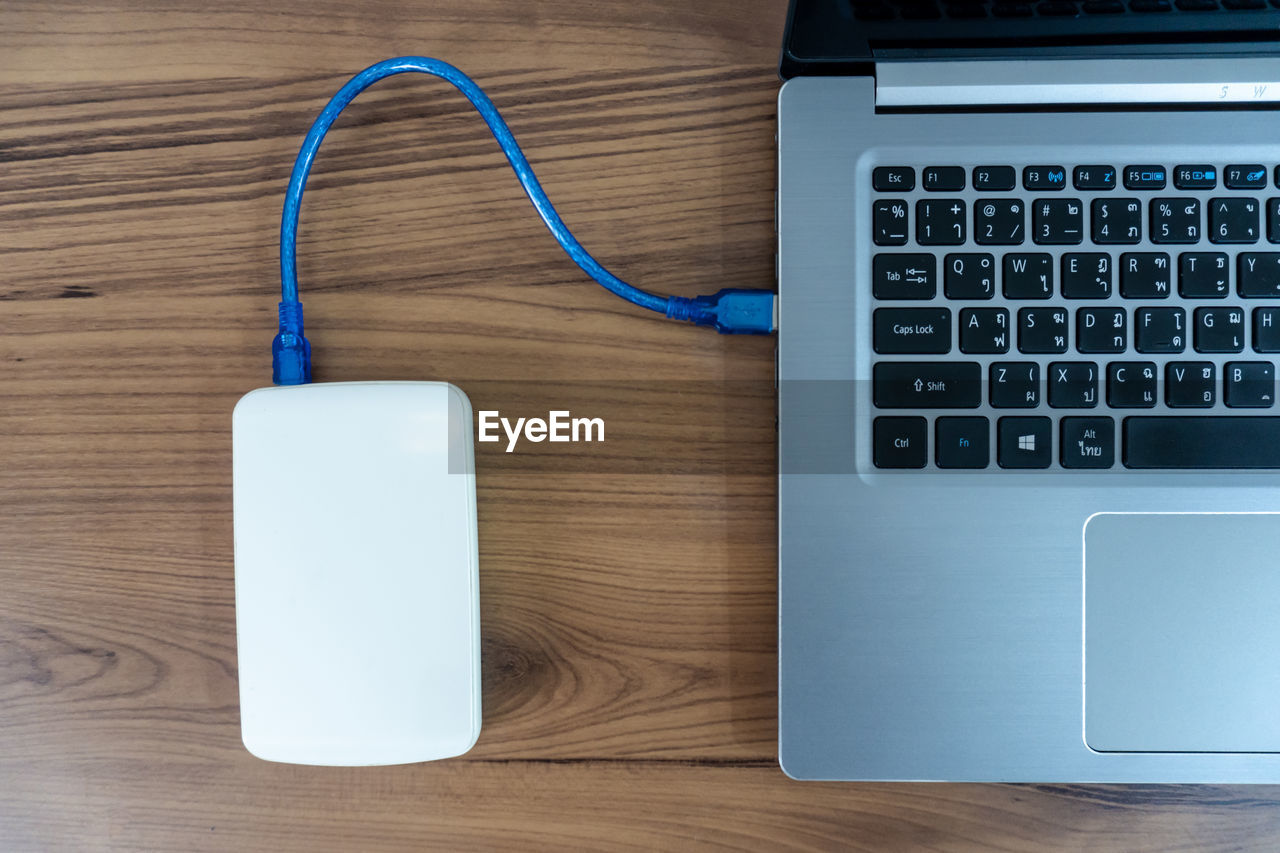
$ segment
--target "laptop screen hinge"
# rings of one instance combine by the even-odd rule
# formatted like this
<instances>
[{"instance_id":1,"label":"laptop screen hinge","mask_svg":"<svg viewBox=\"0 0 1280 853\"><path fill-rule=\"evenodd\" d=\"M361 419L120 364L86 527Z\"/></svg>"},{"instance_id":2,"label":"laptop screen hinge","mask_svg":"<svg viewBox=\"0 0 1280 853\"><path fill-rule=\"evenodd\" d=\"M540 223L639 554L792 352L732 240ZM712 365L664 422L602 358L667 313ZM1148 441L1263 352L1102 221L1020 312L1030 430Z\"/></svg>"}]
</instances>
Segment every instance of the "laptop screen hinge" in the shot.
<instances>
[{"instance_id":1,"label":"laptop screen hinge","mask_svg":"<svg viewBox=\"0 0 1280 853\"><path fill-rule=\"evenodd\" d=\"M876 107L914 108L1001 105L1179 104L1260 104L1280 101L1280 58L1236 58L1194 58L1002 60L884 61L876 63Z\"/></svg>"}]
</instances>

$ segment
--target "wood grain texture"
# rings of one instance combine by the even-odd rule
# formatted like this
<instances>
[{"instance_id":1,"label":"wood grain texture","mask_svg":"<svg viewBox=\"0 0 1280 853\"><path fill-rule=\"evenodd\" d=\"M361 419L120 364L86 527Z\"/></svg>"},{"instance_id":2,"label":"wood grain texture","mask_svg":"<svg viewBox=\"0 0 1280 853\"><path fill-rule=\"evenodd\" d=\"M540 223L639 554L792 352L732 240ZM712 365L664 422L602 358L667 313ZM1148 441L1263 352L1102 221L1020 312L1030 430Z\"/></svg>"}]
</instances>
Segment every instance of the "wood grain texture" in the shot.
<instances>
[{"instance_id":1,"label":"wood grain texture","mask_svg":"<svg viewBox=\"0 0 1280 853\"><path fill-rule=\"evenodd\" d=\"M487 453L479 470L485 723L477 748L465 758L431 765L355 770L270 766L239 746L231 549L230 410L241 393L269 382L279 204L297 144L316 111L352 71L402 52L443 56L474 75L498 103L565 218L592 252L623 277L659 291L696 294L728 284L770 286L776 55L786 5L779 0L638 3L477 0L233 3L0 2L0 850L785 849L1262 850L1280 845L1278 788L793 784L776 769L772 341L721 337L646 317L585 281L542 230L493 142L459 95L426 78L386 80L345 112L320 154L304 210L299 269L319 379L455 379L478 404L530 414L572 394L618 408L621 433L589 467L569 449L529 467Z\"/></svg>"}]
</instances>

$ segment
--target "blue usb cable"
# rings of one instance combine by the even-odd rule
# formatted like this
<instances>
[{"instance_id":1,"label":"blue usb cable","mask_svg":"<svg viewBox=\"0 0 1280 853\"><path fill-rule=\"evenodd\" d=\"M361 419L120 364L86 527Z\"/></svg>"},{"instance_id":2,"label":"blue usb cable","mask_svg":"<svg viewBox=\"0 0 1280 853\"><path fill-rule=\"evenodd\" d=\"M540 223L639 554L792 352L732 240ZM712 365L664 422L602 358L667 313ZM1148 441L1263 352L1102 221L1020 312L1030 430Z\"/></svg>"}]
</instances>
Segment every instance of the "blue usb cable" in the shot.
<instances>
[{"instance_id":1,"label":"blue usb cable","mask_svg":"<svg viewBox=\"0 0 1280 853\"><path fill-rule=\"evenodd\" d=\"M611 292L639 306L675 319L713 327L722 333L768 334L776 329L776 296L771 290L723 289L712 295L694 297L662 296L634 287L613 275L591 256L566 227L537 180L532 169L494 104L473 80L446 62L426 57L400 57L378 62L356 75L337 92L315 120L302 145L292 171L282 212L280 248L282 297L279 307L279 332L273 343L273 381L279 385L305 384L311 380L310 345L304 335L302 305L299 300L296 267L296 241L301 202L306 180L321 142L341 111L362 91L383 78L406 72L422 72L449 81L468 99L488 125L538 213L561 247L582 270Z\"/></svg>"}]
</instances>

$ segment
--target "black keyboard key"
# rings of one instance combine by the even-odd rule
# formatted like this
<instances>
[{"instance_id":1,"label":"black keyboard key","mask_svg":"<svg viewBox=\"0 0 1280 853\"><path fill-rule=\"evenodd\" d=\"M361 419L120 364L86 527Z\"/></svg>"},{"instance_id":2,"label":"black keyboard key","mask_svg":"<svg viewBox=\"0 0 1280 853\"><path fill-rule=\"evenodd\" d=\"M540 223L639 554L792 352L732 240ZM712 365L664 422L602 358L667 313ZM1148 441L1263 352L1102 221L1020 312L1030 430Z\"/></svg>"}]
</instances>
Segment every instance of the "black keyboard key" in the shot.
<instances>
[{"instance_id":1,"label":"black keyboard key","mask_svg":"<svg viewBox=\"0 0 1280 853\"><path fill-rule=\"evenodd\" d=\"M1194 315L1194 344L1196 351L1203 353L1237 353L1243 351L1245 329L1243 309L1232 307L1197 308Z\"/></svg>"},{"instance_id":2,"label":"black keyboard key","mask_svg":"<svg viewBox=\"0 0 1280 853\"><path fill-rule=\"evenodd\" d=\"M881 354L944 354L951 350L951 311L947 308L931 308L880 308L875 310L873 316L873 349Z\"/></svg>"},{"instance_id":3,"label":"black keyboard key","mask_svg":"<svg viewBox=\"0 0 1280 853\"><path fill-rule=\"evenodd\" d=\"M1098 401L1098 368L1094 362L1053 362L1048 365L1048 403L1051 408L1095 408Z\"/></svg>"},{"instance_id":4,"label":"black keyboard key","mask_svg":"<svg viewBox=\"0 0 1280 853\"><path fill-rule=\"evenodd\" d=\"M1223 0L1222 5L1226 8L1232 10L1250 10L1265 9L1266 5L1265 0Z\"/></svg>"},{"instance_id":5,"label":"black keyboard key","mask_svg":"<svg viewBox=\"0 0 1280 853\"><path fill-rule=\"evenodd\" d=\"M1261 189L1267 187L1268 177L1266 167L1260 164L1230 164L1224 170L1224 185L1230 189Z\"/></svg>"},{"instance_id":6,"label":"black keyboard key","mask_svg":"<svg viewBox=\"0 0 1280 853\"><path fill-rule=\"evenodd\" d=\"M1006 298L1015 299L1049 299L1053 294L1053 260L1051 255L1042 253L1032 254L1005 254L1003 261L1003 293Z\"/></svg>"},{"instance_id":7,"label":"black keyboard key","mask_svg":"<svg viewBox=\"0 0 1280 853\"><path fill-rule=\"evenodd\" d=\"M1192 243L1199 242L1201 235L1201 221L1199 200L1194 198L1158 197L1150 201L1150 240L1155 243Z\"/></svg>"},{"instance_id":8,"label":"black keyboard key","mask_svg":"<svg viewBox=\"0 0 1280 853\"><path fill-rule=\"evenodd\" d=\"M1237 289L1239 296L1247 298L1274 298L1280 295L1280 253L1255 253L1249 252L1238 255Z\"/></svg>"},{"instance_id":9,"label":"black keyboard key","mask_svg":"<svg viewBox=\"0 0 1280 853\"><path fill-rule=\"evenodd\" d=\"M975 300L993 298L995 291L995 273L993 256L988 253L956 253L946 255L944 259L944 295L950 299Z\"/></svg>"},{"instance_id":10,"label":"black keyboard key","mask_svg":"<svg viewBox=\"0 0 1280 853\"><path fill-rule=\"evenodd\" d=\"M1052 165L1026 166L1023 171L1023 184L1025 189L1031 191L1062 190L1066 184L1066 172L1064 166Z\"/></svg>"},{"instance_id":11,"label":"black keyboard key","mask_svg":"<svg viewBox=\"0 0 1280 853\"><path fill-rule=\"evenodd\" d=\"M1123 423L1123 460L1126 467L1144 469L1263 469L1280 467L1280 417L1230 416L1181 416L1168 417L1127 417Z\"/></svg>"},{"instance_id":12,"label":"black keyboard key","mask_svg":"<svg viewBox=\"0 0 1280 853\"><path fill-rule=\"evenodd\" d=\"M1076 349L1082 353L1122 353L1127 349L1126 313L1123 309L1099 307L1087 307L1076 310Z\"/></svg>"},{"instance_id":13,"label":"black keyboard key","mask_svg":"<svg viewBox=\"0 0 1280 853\"><path fill-rule=\"evenodd\" d=\"M1261 307L1253 310L1253 350L1262 353L1273 353L1280 352L1280 307Z\"/></svg>"},{"instance_id":14,"label":"black keyboard key","mask_svg":"<svg viewBox=\"0 0 1280 853\"><path fill-rule=\"evenodd\" d=\"M879 362L873 366L873 401L877 408L974 408L981 404L982 385L981 368L977 362L915 362Z\"/></svg>"},{"instance_id":15,"label":"black keyboard key","mask_svg":"<svg viewBox=\"0 0 1280 853\"><path fill-rule=\"evenodd\" d=\"M1038 13L1042 16L1076 16L1079 12L1078 8L1074 2L1069 2L1066 0L1046 0L1046 2L1041 2L1036 8Z\"/></svg>"},{"instance_id":16,"label":"black keyboard key","mask_svg":"<svg viewBox=\"0 0 1280 853\"><path fill-rule=\"evenodd\" d=\"M860 20L875 21L891 20L896 16L893 7L877 2L867 2L863 1L854 4L853 11L856 18Z\"/></svg>"},{"instance_id":17,"label":"black keyboard key","mask_svg":"<svg viewBox=\"0 0 1280 853\"><path fill-rule=\"evenodd\" d=\"M873 240L877 245L888 246L898 246L905 245L908 239L907 203L901 199L878 199L873 204Z\"/></svg>"},{"instance_id":18,"label":"black keyboard key","mask_svg":"<svg viewBox=\"0 0 1280 853\"><path fill-rule=\"evenodd\" d=\"M1107 369L1107 405L1114 408L1150 408L1155 406L1157 398L1157 365L1152 362L1111 362Z\"/></svg>"},{"instance_id":19,"label":"black keyboard key","mask_svg":"<svg viewBox=\"0 0 1280 853\"><path fill-rule=\"evenodd\" d=\"M1002 417L997 422L997 462L1001 468L1030 469L1048 468L1052 462L1052 420L1047 417L1025 417Z\"/></svg>"},{"instance_id":20,"label":"black keyboard key","mask_svg":"<svg viewBox=\"0 0 1280 853\"><path fill-rule=\"evenodd\" d=\"M1030 17L1034 14L1031 7L1028 3L1009 2L997 2L993 7L992 14L997 17L1011 18Z\"/></svg>"},{"instance_id":21,"label":"black keyboard key","mask_svg":"<svg viewBox=\"0 0 1280 853\"><path fill-rule=\"evenodd\" d=\"M1068 324L1068 315L1065 309L1053 307L1022 308L1018 314L1019 335L1018 344L1019 351L1029 354L1058 354L1067 352Z\"/></svg>"},{"instance_id":22,"label":"black keyboard key","mask_svg":"<svg viewBox=\"0 0 1280 853\"><path fill-rule=\"evenodd\" d=\"M1202 252L1187 252L1179 255L1179 293L1185 298L1226 298L1230 293L1228 256L1224 253Z\"/></svg>"},{"instance_id":23,"label":"black keyboard key","mask_svg":"<svg viewBox=\"0 0 1280 853\"><path fill-rule=\"evenodd\" d=\"M1135 350L1144 353L1182 353L1186 347L1186 321L1185 312L1183 308L1144 307L1138 309L1135 313L1134 327L1135 331Z\"/></svg>"},{"instance_id":24,"label":"black keyboard key","mask_svg":"<svg viewBox=\"0 0 1280 853\"><path fill-rule=\"evenodd\" d=\"M1115 464L1115 428L1113 419L1109 417L1064 417L1060 424L1060 463L1064 469L1109 469Z\"/></svg>"},{"instance_id":25,"label":"black keyboard key","mask_svg":"<svg viewBox=\"0 0 1280 853\"><path fill-rule=\"evenodd\" d=\"M1224 402L1226 406L1234 408L1269 408L1274 405L1276 392L1274 365L1270 362L1228 362L1223 366Z\"/></svg>"},{"instance_id":26,"label":"black keyboard key","mask_svg":"<svg viewBox=\"0 0 1280 853\"><path fill-rule=\"evenodd\" d=\"M1102 198L1092 201L1091 236L1094 243L1106 245L1113 244L1135 244L1140 242L1142 234L1142 205L1136 198Z\"/></svg>"},{"instance_id":27,"label":"black keyboard key","mask_svg":"<svg viewBox=\"0 0 1280 853\"><path fill-rule=\"evenodd\" d=\"M1025 214L1023 201L1017 199L977 199L974 204L974 239L980 245L1019 245L1025 240Z\"/></svg>"},{"instance_id":28,"label":"black keyboard key","mask_svg":"<svg viewBox=\"0 0 1280 853\"><path fill-rule=\"evenodd\" d=\"M1002 308L965 308L960 313L959 349L966 354L999 354L1008 352L1010 345L1009 315L1007 310Z\"/></svg>"},{"instance_id":29,"label":"black keyboard key","mask_svg":"<svg viewBox=\"0 0 1280 853\"><path fill-rule=\"evenodd\" d=\"M1142 13L1158 13L1171 11L1171 4L1166 0L1131 0L1130 7L1132 11Z\"/></svg>"},{"instance_id":30,"label":"black keyboard key","mask_svg":"<svg viewBox=\"0 0 1280 853\"><path fill-rule=\"evenodd\" d=\"M1271 198L1266 202L1267 214L1267 240L1272 243L1280 243L1280 198Z\"/></svg>"},{"instance_id":31,"label":"black keyboard key","mask_svg":"<svg viewBox=\"0 0 1280 853\"><path fill-rule=\"evenodd\" d=\"M927 191L934 192L946 191L951 192L963 190L965 186L965 171L963 167L946 166L932 166L924 169L922 175L922 188Z\"/></svg>"},{"instance_id":32,"label":"black keyboard key","mask_svg":"<svg viewBox=\"0 0 1280 853\"><path fill-rule=\"evenodd\" d=\"M941 17L941 13L936 4L929 2L916 2L911 0L900 4L899 9L902 18L906 20L933 20Z\"/></svg>"},{"instance_id":33,"label":"black keyboard key","mask_svg":"<svg viewBox=\"0 0 1280 853\"><path fill-rule=\"evenodd\" d=\"M1132 252L1122 254L1120 260L1120 292L1123 297L1129 299L1162 299L1168 297L1171 291L1170 257L1167 253Z\"/></svg>"},{"instance_id":34,"label":"black keyboard key","mask_svg":"<svg viewBox=\"0 0 1280 853\"><path fill-rule=\"evenodd\" d=\"M1167 178L1167 170L1161 165L1129 165L1124 168L1123 173L1124 186L1131 190L1153 190L1162 189L1166 186Z\"/></svg>"},{"instance_id":35,"label":"black keyboard key","mask_svg":"<svg viewBox=\"0 0 1280 853\"><path fill-rule=\"evenodd\" d=\"M1037 244L1054 245L1080 244L1083 239L1083 203L1078 199L1069 198L1065 199L1036 199L1033 203L1033 238Z\"/></svg>"},{"instance_id":36,"label":"black keyboard key","mask_svg":"<svg viewBox=\"0 0 1280 853\"><path fill-rule=\"evenodd\" d=\"M989 420L984 417L939 417L935 423L935 462L939 468L956 469L985 469L989 463Z\"/></svg>"},{"instance_id":37,"label":"black keyboard key","mask_svg":"<svg viewBox=\"0 0 1280 853\"><path fill-rule=\"evenodd\" d=\"M946 14L950 17L958 19L963 19L982 18L986 17L986 7L984 3L980 2L956 2L947 5L946 10Z\"/></svg>"},{"instance_id":38,"label":"black keyboard key","mask_svg":"<svg viewBox=\"0 0 1280 853\"><path fill-rule=\"evenodd\" d=\"M990 367L989 381L991 406L997 408L1036 408L1040 402L1040 384L1039 365L1035 362L993 362Z\"/></svg>"},{"instance_id":39,"label":"black keyboard key","mask_svg":"<svg viewBox=\"0 0 1280 853\"><path fill-rule=\"evenodd\" d=\"M965 243L967 212L965 202L958 199L922 199L916 203L916 241L922 245L959 245Z\"/></svg>"},{"instance_id":40,"label":"black keyboard key","mask_svg":"<svg viewBox=\"0 0 1280 853\"><path fill-rule=\"evenodd\" d=\"M1118 0L1086 0L1082 7L1085 14L1117 14L1125 12L1124 4Z\"/></svg>"},{"instance_id":41,"label":"black keyboard key","mask_svg":"<svg viewBox=\"0 0 1280 853\"><path fill-rule=\"evenodd\" d=\"M1076 166L1073 172L1073 184L1077 190L1110 190L1116 187L1116 173L1114 167L1103 165Z\"/></svg>"},{"instance_id":42,"label":"black keyboard key","mask_svg":"<svg viewBox=\"0 0 1280 853\"><path fill-rule=\"evenodd\" d=\"M895 300L917 300L932 299L936 294L936 257L931 254L876 254L873 260L873 296L878 299Z\"/></svg>"},{"instance_id":43,"label":"black keyboard key","mask_svg":"<svg viewBox=\"0 0 1280 853\"><path fill-rule=\"evenodd\" d=\"M880 192L909 192L915 188L915 172L912 167L900 166L884 166L873 169L873 189Z\"/></svg>"},{"instance_id":44,"label":"black keyboard key","mask_svg":"<svg viewBox=\"0 0 1280 853\"><path fill-rule=\"evenodd\" d=\"M1215 11L1220 8L1215 0L1175 0L1175 6L1182 11L1192 12Z\"/></svg>"},{"instance_id":45,"label":"black keyboard key","mask_svg":"<svg viewBox=\"0 0 1280 853\"><path fill-rule=\"evenodd\" d=\"M1170 408L1210 408L1215 404L1216 390L1215 365L1211 362L1195 361L1171 362L1166 363L1165 378L1166 382L1165 401Z\"/></svg>"},{"instance_id":46,"label":"black keyboard key","mask_svg":"<svg viewBox=\"0 0 1280 853\"><path fill-rule=\"evenodd\" d=\"M1176 188L1189 190L1200 189L1216 189L1218 172L1216 167L1212 165L1179 165L1174 168L1174 184Z\"/></svg>"},{"instance_id":47,"label":"black keyboard key","mask_svg":"<svg viewBox=\"0 0 1280 853\"><path fill-rule=\"evenodd\" d=\"M1260 202L1253 198L1212 198L1209 203L1209 239L1215 243L1256 243L1260 238Z\"/></svg>"},{"instance_id":48,"label":"black keyboard key","mask_svg":"<svg viewBox=\"0 0 1280 853\"><path fill-rule=\"evenodd\" d=\"M1016 170L1011 166L979 166L973 168L972 177L973 189L980 191L1009 191L1016 188Z\"/></svg>"},{"instance_id":49,"label":"black keyboard key","mask_svg":"<svg viewBox=\"0 0 1280 853\"><path fill-rule=\"evenodd\" d=\"M924 417L877 417L873 423L873 462L877 468L923 468L927 463L927 423Z\"/></svg>"},{"instance_id":50,"label":"black keyboard key","mask_svg":"<svg viewBox=\"0 0 1280 853\"><path fill-rule=\"evenodd\" d=\"M1070 253L1062 255L1061 266L1061 292L1064 297L1070 299L1104 299L1110 297L1112 290L1112 258L1106 253Z\"/></svg>"}]
</instances>

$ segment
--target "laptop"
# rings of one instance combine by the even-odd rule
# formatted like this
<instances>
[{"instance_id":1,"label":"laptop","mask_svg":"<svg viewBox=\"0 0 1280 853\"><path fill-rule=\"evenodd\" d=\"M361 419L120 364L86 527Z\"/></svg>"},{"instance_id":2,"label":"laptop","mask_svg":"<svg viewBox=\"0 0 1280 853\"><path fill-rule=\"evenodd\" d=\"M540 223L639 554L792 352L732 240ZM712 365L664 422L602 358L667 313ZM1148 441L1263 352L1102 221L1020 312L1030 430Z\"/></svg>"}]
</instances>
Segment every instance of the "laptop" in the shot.
<instances>
[{"instance_id":1,"label":"laptop","mask_svg":"<svg viewBox=\"0 0 1280 853\"><path fill-rule=\"evenodd\" d=\"M1280 326L1280 10L1259 0L792 0L782 54L778 121L779 427L779 757L784 771L798 779L1280 783L1280 406L1276 404Z\"/></svg>"}]
</instances>

